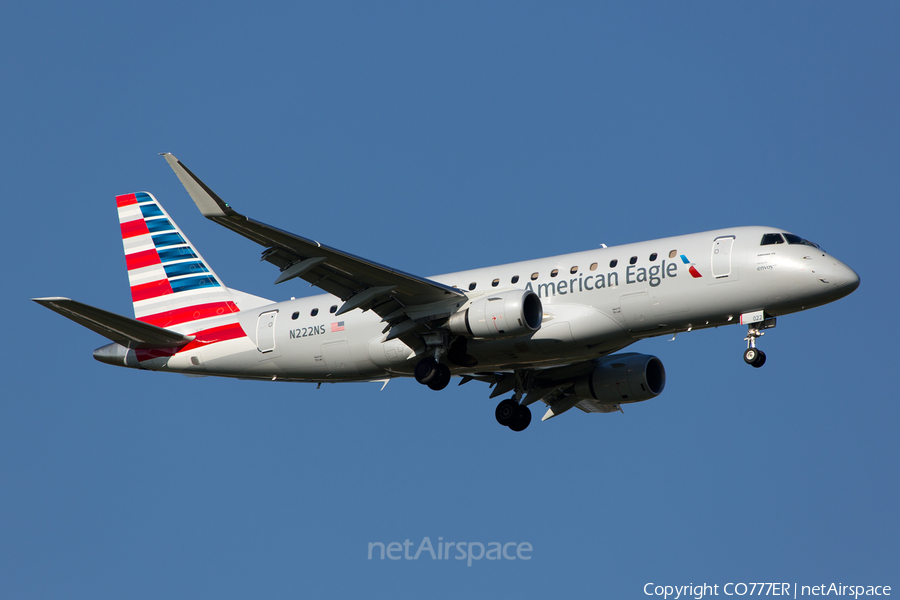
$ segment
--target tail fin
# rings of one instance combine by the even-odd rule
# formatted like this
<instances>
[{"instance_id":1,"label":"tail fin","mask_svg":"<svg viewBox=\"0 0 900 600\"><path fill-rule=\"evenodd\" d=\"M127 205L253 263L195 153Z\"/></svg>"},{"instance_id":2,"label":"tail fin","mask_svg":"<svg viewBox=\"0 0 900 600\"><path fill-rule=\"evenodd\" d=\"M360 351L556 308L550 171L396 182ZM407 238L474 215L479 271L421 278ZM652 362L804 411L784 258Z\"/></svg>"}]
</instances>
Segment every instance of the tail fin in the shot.
<instances>
[{"instance_id":1,"label":"tail fin","mask_svg":"<svg viewBox=\"0 0 900 600\"><path fill-rule=\"evenodd\" d=\"M132 194L121 195L116 198L135 316L138 320L161 327L179 330L178 325L238 312L241 305L249 301L256 306L270 302L226 287L154 197L150 193L139 192Z\"/></svg>"}]
</instances>

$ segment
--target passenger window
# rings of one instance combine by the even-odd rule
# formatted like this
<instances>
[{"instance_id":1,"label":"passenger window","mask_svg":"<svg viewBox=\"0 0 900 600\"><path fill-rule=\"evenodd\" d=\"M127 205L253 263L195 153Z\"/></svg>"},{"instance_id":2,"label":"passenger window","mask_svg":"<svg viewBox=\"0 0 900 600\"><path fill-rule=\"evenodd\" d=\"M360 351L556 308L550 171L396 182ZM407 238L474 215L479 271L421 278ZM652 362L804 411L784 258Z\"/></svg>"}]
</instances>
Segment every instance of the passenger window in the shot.
<instances>
[{"instance_id":1,"label":"passenger window","mask_svg":"<svg viewBox=\"0 0 900 600\"><path fill-rule=\"evenodd\" d=\"M558 274L559 270L557 269L553 269L551 272L551 277L556 277Z\"/></svg>"},{"instance_id":2,"label":"passenger window","mask_svg":"<svg viewBox=\"0 0 900 600\"><path fill-rule=\"evenodd\" d=\"M636 256L631 257L629 264L633 265L636 264L638 257Z\"/></svg>"},{"instance_id":3,"label":"passenger window","mask_svg":"<svg viewBox=\"0 0 900 600\"><path fill-rule=\"evenodd\" d=\"M572 274L576 274L578 270L578 268L577 266L573 266L572 268L571 266L570 273Z\"/></svg>"},{"instance_id":4,"label":"passenger window","mask_svg":"<svg viewBox=\"0 0 900 600\"><path fill-rule=\"evenodd\" d=\"M511 282L513 284L517 283L519 279L519 277L520 276L516 275L512 277Z\"/></svg>"},{"instance_id":5,"label":"passenger window","mask_svg":"<svg viewBox=\"0 0 900 600\"><path fill-rule=\"evenodd\" d=\"M317 316L319 308L315 308L311 310L310 316L314 317Z\"/></svg>"},{"instance_id":6,"label":"passenger window","mask_svg":"<svg viewBox=\"0 0 900 600\"><path fill-rule=\"evenodd\" d=\"M671 250L668 256L670 257L668 258L675 258L677 254L677 250Z\"/></svg>"},{"instance_id":7,"label":"passenger window","mask_svg":"<svg viewBox=\"0 0 900 600\"><path fill-rule=\"evenodd\" d=\"M468 289L471 291L475 289L477 284L475 283L477 282L473 282L469 284Z\"/></svg>"},{"instance_id":8,"label":"passenger window","mask_svg":"<svg viewBox=\"0 0 900 600\"><path fill-rule=\"evenodd\" d=\"M294 312L292 315L292 320L294 320L298 319L299 315L299 312Z\"/></svg>"},{"instance_id":9,"label":"passenger window","mask_svg":"<svg viewBox=\"0 0 900 600\"><path fill-rule=\"evenodd\" d=\"M610 261L609 266L611 268L615 268L617 265L617 259L614 259Z\"/></svg>"},{"instance_id":10,"label":"passenger window","mask_svg":"<svg viewBox=\"0 0 900 600\"><path fill-rule=\"evenodd\" d=\"M763 246L767 245L780 244L784 243L784 239L782 238L781 234L777 233L769 233L763 235L760 245Z\"/></svg>"},{"instance_id":11,"label":"passenger window","mask_svg":"<svg viewBox=\"0 0 900 600\"><path fill-rule=\"evenodd\" d=\"M492 287L497 287L499 284L500 279L494 279L492 282Z\"/></svg>"},{"instance_id":12,"label":"passenger window","mask_svg":"<svg viewBox=\"0 0 900 600\"><path fill-rule=\"evenodd\" d=\"M329 308L330 313L334 313L336 312L338 308L337 305L334 305Z\"/></svg>"},{"instance_id":13,"label":"passenger window","mask_svg":"<svg viewBox=\"0 0 900 600\"><path fill-rule=\"evenodd\" d=\"M595 262L590 265L590 271L595 271L598 267L598 263Z\"/></svg>"},{"instance_id":14,"label":"passenger window","mask_svg":"<svg viewBox=\"0 0 900 600\"><path fill-rule=\"evenodd\" d=\"M531 280L535 280L538 279L539 275L539 273L538 272L534 272L531 276Z\"/></svg>"}]
</instances>

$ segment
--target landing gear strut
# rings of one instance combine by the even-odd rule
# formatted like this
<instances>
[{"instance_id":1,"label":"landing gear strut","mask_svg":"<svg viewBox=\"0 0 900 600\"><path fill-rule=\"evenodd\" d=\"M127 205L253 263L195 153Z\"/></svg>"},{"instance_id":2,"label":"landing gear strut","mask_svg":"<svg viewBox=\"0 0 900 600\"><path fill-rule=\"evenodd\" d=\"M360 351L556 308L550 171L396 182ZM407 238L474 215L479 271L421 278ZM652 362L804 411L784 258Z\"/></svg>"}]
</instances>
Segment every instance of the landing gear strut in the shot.
<instances>
[{"instance_id":1,"label":"landing gear strut","mask_svg":"<svg viewBox=\"0 0 900 600\"><path fill-rule=\"evenodd\" d=\"M748 343L748 347L743 356L745 362L750 365L756 368L762 367L766 361L766 356L764 352L756 347L756 339L764 334L756 324L750 324L748 328L748 333L745 339Z\"/></svg>"},{"instance_id":2,"label":"landing gear strut","mask_svg":"<svg viewBox=\"0 0 900 600\"><path fill-rule=\"evenodd\" d=\"M513 398L509 398L500 402L495 411L495 416L499 424L509 427L513 431L523 431L530 424L532 415L530 410L527 406L521 405Z\"/></svg>"}]
</instances>

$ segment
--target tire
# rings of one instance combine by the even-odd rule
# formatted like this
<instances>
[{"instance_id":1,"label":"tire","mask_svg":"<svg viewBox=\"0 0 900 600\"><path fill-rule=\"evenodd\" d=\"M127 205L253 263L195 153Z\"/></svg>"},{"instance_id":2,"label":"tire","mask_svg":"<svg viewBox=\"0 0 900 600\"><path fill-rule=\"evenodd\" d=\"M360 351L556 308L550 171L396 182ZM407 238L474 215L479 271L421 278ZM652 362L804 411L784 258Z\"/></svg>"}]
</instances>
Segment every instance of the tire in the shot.
<instances>
[{"instance_id":1,"label":"tire","mask_svg":"<svg viewBox=\"0 0 900 600\"><path fill-rule=\"evenodd\" d=\"M759 357L762 352L755 348L748 348L744 353L743 358L746 363L754 366L759 361Z\"/></svg>"},{"instance_id":2,"label":"tire","mask_svg":"<svg viewBox=\"0 0 900 600\"><path fill-rule=\"evenodd\" d=\"M500 425L509 426L516 419L518 405L512 398L501 401L495 409L495 418Z\"/></svg>"},{"instance_id":3,"label":"tire","mask_svg":"<svg viewBox=\"0 0 900 600\"><path fill-rule=\"evenodd\" d=\"M416 366L414 372L415 378L420 384L424 384L426 385L439 376L438 366L436 362L433 358L426 358L419 361Z\"/></svg>"},{"instance_id":4,"label":"tire","mask_svg":"<svg viewBox=\"0 0 900 600\"><path fill-rule=\"evenodd\" d=\"M758 356L756 362L752 363L752 367L758 368L762 367L766 361L766 355L762 350L758 351Z\"/></svg>"},{"instance_id":5,"label":"tire","mask_svg":"<svg viewBox=\"0 0 900 600\"><path fill-rule=\"evenodd\" d=\"M440 391L447 387L452 376L449 367L443 364L437 364L436 367L437 376L426 384L431 389L435 391Z\"/></svg>"},{"instance_id":6,"label":"tire","mask_svg":"<svg viewBox=\"0 0 900 600\"><path fill-rule=\"evenodd\" d=\"M512 423L507 426L513 431L520 432L527 428L531 421L532 416L530 409L526 406L519 405L514 419Z\"/></svg>"}]
</instances>

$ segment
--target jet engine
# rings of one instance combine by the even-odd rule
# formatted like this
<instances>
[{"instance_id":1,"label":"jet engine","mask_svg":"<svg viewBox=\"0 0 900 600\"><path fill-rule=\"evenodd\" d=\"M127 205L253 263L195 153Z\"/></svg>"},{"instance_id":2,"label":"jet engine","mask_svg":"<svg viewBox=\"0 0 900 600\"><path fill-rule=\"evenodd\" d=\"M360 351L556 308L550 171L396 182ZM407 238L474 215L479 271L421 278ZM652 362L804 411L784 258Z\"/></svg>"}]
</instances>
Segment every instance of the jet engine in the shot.
<instances>
[{"instance_id":1,"label":"jet engine","mask_svg":"<svg viewBox=\"0 0 900 600\"><path fill-rule=\"evenodd\" d=\"M478 338L501 338L516 337L530 334L540 329L543 316L543 310L541 301L537 294L529 290L513 290L488 295L475 300L465 309L451 315L448 325L452 332L464 336Z\"/></svg>"},{"instance_id":2,"label":"jet engine","mask_svg":"<svg viewBox=\"0 0 900 600\"><path fill-rule=\"evenodd\" d=\"M657 357L633 353L626 353L607 357L598 362L592 373L575 380L574 393L576 397L584 399L593 399L603 403L618 404L644 401L658 396L664 390L666 379L663 363Z\"/></svg>"}]
</instances>

